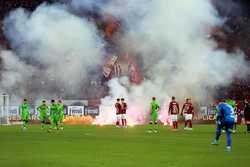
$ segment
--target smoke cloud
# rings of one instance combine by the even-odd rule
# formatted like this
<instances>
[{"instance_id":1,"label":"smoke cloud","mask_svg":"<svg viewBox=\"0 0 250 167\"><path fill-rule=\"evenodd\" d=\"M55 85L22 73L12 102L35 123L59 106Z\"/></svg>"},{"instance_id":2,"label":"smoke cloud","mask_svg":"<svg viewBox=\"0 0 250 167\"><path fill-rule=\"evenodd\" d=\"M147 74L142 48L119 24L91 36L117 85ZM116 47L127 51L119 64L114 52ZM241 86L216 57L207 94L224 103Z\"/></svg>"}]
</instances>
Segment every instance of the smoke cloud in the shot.
<instances>
[{"instance_id":1,"label":"smoke cloud","mask_svg":"<svg viewBox=\"0 0 250 167\"><path fill-rule=\"evenodd\" d=\"M6 69L2 75L6 76L1 79L1 84L8 93L14 94L21 96L31 95L35 96L56 97L68 96L73 98L79 96L82 92L82 87L88 78L89 71L94 70L101 63L103 51L103 41L98 35L96 28L92 22L90 22L85 18L81 18L68 12L66 7L62 5L49 5L43 4L34 11L33 12L29 12L21 8L11 12L9 16L4 19L4 31L7 38L8 38L15 53L7 53L13 56L6 56L5 51L1 55L4 59ZM13 71L14 71L13 75L8 74Z\"/></svg>"},{"instance_id":2,"label":"smoke cloud","mask_svg":"<svg viewBox=\"0 0 250 167\"><path fill-rule=\"evenodd\" d=\"M216 42L210 38L210 33L213 27L223 25L225 20L219 17L218 13L212 4L211 0L191 0L187 1L179 0L143 0L137 1L131 0L121 1L109 0L105 1L97 0L86 0L82 1L72 0L63 5L41 5L33 12L29 12L23 9L18 9L12 12L4 21L5 34L9 40L15 53L7 51L2 51L1 56L6 65L1 82L1 87L9 92L16 92L22 96L27 94L56 96L69 95L73 97L82 92L82 86L88 78L89 71L96 70L97 64L102 64L103 46L102 36L97 31L93 22L84 17L80 17L73 13L91 11L104 17L108 14L121 21L121 33L116 40L118 47L141 62L140 67L145 80L139 85L131 84L126 77L112 79L108 84L110 91L110 95L102 99L101 114L96 120L96 124L109 124L115 122L115 112L113 106L117 97L124 97L128 104L128 123L132 125L147 122L151 98L155 96L161 104L160 118L162 122L168 123L167 107L170 97L175 95L179 102L190 96L195 102L205 102L209 101L218 87L228 85L236 78L243 78L249 69L244 59L244 54L239 50L234 53L228 53L222 49L219 49Z\"/></svg>"},{"instance_id":3,"label":"smoke cloud","mask_svg":"<svg viewBox=\"0 0 250 167\"><path fill-rule=\"evenodd\" d=\"M231 16L239 16L243 15L246 11L242 4L242 1L226 0L213 0L214 3L218 9L221 14L226 17Z\"/></svg>"},{"instance_id":4,"label":"smoke cloud","mask_svg":"<svg viewBox=\"0 0 250 167\"><path fill-rule=\"evenodd\" d=\"M162 105L160 117L163 122L167 122L168 118L166 113L167 105L171 96L176 96L178 101L184 101L184 98L190 97L196 102L209 102L209 97L213 97L217 87L229 85L235 78L244 77L248 70L247 64L244 59L244 54L240 51L230 54L221 49L217 49L217 43L209 38L210 31L213 27L222 25L223 21L218 15L210 0L192 0L188 1L178 0L165 0L151 1L147 0L137 1L127 0L125 4L120 7L109 7L104 10L124 20L126 29L124 38L122 38L121 43L131 53L143 61L142 69L145 79L141 85L130 85L126 86L127 90L126 96L129 103L128 115L136 123L137 116L133 117L132 113L136 112L140 115L148 115L150 101L152 96L156 96ZM110 89L115 89L111 92L119 92L119 87L115 86L119 82L122 86L122 82L117 81L110 81Z\"/></svg>"}]
</instances>

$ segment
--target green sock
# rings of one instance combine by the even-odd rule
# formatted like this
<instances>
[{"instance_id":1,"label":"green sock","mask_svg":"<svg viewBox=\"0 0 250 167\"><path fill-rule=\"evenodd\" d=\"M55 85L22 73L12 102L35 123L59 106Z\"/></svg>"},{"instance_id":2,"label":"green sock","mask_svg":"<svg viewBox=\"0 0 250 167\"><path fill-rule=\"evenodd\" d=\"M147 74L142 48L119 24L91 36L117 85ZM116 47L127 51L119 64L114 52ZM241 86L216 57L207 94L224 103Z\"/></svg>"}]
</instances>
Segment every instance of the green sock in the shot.
<instances>
[{"instance_id":1,"label":"green sock","mask_svg":"<svg viewBox=\"0 0 250 167\"><path fill-rule=\"evenodd\" d=\"M63 128L64 126L62 122L60 124L60 128Z\"/></svg>"},{"instance_id":2,"label":"green sock","mask_svg":"<svg viewBox=\"0 0 250 167\"><path fill-rule=\"evenodd\" d=\"M52 128L57 129L58 129L58 124L56 123L54 123L54 127Z\"/></svg>"},{"instance_id":3,"label":"green sock","mask_svg":"<svg viewBox=\"0 0 250 167\"><path fill-rule=\"evenodd\" d=\"M27 128L28 127L27 123L28 125L27 121L23 121L23 128Z\"/></svg>"},{"instance_id":4,"label":"green sock","mask_svg":"<svg viewBox=\"0 0 250 167\"><path fill-rule=\"evenodd\" d=\"M45 124L43 123L41 123L41 128L44 129L45 128Z\"/></svg>"},{"instance_id":5,"label":"green sock","mask_svg":"<svg viewBox=\"0 0 250 167\"><path fill-rule=\"evenodd\" d=\"M158 130L158 124L154 124L155 131L156 130Z\"/></svg>"},{"instance_id":6,"label":"green sock","mask_svg":"<svg viewBox=\"0 0 250 167\"><path fill-rule=\"evenodd\" d=\"M51 122L49 128L50 129L54 128L53 127L53 124Z\"/></svg>"},{"instance_id":7,"label":"green sock","mask_svg":"<svg viewBox=\"0 0 250 167\"><path fill-rule=\"evenodd\" d=\"M149 125L149 130L153 130L154 126L153 122L152 124L151 122Z\"/></svg>"}]
</instances>

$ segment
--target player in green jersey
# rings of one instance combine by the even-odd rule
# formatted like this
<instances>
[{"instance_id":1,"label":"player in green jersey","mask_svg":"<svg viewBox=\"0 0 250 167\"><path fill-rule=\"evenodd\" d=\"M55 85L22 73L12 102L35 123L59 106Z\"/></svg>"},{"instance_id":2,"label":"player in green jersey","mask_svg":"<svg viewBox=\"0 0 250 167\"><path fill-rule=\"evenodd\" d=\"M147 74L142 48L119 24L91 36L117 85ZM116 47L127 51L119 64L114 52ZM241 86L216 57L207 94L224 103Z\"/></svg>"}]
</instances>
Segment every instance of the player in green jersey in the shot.
<instances>
[{"instance_id":1,"label":"player in green jersey","mask_svg":"<svg viewBox=\"0 0 250 167\"><path fill-rule=\"evenodd\" d=\"M23 122L22 129L25 130L28 128L29 114L29 110L30 106L29 105L27 99L24 99L22 104L20 108L21 110L21 118Z\"/></svg>"},{"instance_id":2,"label":"player in green jersey","mask_svg":"<svg viewBox=\"0 0 250 167\"><path fill-rule=\"evenodd\" d=\"M55 100L51 100L50 113L50 130L53 129L58 129L59 113L58 106L55 102Z\"/></svg>"},{"instance_id":3,"label":"player in green jersey","mask_svg":"<svg viewBox=\"0 0 250 167\"><path fill-rule=\"evenodd\" d=\"M158 131L158 111L160 107L160 105L158 101L157 101L155 97L154 98L153 96L152 101L150 105L151 106L150 111L150 125L149 132L153 132L157 133Z\"/></svg>"},{"instance_id":4,"label":"player in green jersey","mask_svg":"<svg viewBox=\"0 0 250 167\"><path fill-rule=\"evenodd\" d=\"M58 110L59 114L59 119L60 129L63 130L64 126L63 127L64 113L64 103L63 105L62 100L58 100L58 105L57 103L58 107L59 112Z\"/></svg>"},{"instance_id":5,"label":"player in green jersey","mask_svg":"<svg viewBox=\"0 0 250 167\"><path fill-rule=\"evenodd\" d=\"M39 114L39 118L41 122L41 128L44 129L45 127L46 122L47 118L47 114L49 110L48 104L47 106L45 99L44 101L43 99L42 103L38 108Z\"/></svg>"}]
</instances>

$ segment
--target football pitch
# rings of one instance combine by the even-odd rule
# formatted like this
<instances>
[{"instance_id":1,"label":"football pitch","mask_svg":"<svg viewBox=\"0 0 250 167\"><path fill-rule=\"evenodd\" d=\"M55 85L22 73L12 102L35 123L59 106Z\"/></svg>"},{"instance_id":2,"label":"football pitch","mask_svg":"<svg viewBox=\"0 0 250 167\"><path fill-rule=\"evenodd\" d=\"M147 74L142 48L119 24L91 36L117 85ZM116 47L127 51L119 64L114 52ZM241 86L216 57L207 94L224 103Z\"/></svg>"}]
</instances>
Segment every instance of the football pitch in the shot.
<instances>
[{"instance_id":1,"label":"football pitch","mask_svg":"<svg viewBox=\"0 0 250 167\"><path fill-rule=\"evenodd\" d=\"M244 134L245 127L238 127L240 132L233 135L233 148L232 152L225 152L225 133L223 135L219 146L213 146L210 144L214 135L215 125L196 125L193 131L182 131L174 132L165 126L160 127L160 132L156 134L147 134L147 126L140 126L130 127L126 129L117 128L113 126L106 126L100 127L96 126L72 125L65 126L64 131L56 131L48 134L45 130L41 130L39 125L34 125L24 132L20 131L20 126L0 126L0 166L3 167L218 167L244 167L249 166L250 152L250 134Z\"/></svg>"}]
</instances>

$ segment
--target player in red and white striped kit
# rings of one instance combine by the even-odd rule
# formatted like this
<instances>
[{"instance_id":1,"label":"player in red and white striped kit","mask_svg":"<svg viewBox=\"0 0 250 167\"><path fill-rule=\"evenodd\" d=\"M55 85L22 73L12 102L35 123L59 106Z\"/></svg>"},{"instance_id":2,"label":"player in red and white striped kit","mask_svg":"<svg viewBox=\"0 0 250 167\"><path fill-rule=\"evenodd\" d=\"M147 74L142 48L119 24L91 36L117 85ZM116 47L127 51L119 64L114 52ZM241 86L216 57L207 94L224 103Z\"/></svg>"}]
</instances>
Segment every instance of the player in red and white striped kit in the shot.
<instances>
[{"instance_id":1,"label":"player in red and white striped kit","mask_svg":"<svg viewBox=\"0 0 250 167\"><path fill-rule=\"evenodd\" d=\"M181 113L181 115L184 115L185 121L185 125L184 130L192 130L192 120L193 116L194 112L193 114L193 108L194 110L192 103L191 104L191 99L186 99L186 101L183 105Z\"/></svg>"},{"instance_id":2,"label":"player in red and white striped kit","mask_svg":"<svg viewBox=\"0 0 250 167\"><path fill-rule=\"evenodd\" d=\"M177 101L176 101L174 96L173 96L171 101L169 105L169 110L168 112L171 117L171 118L173 125L173 129L176 129L174 130L178 129L178 121L179 109L179 105Z\"/></svg>"},{"instance_id":3,"label":"player in red and white striped kit","mask_svg":"<svg viewBox=\"0 0 250 167\"><path fill-rule=\"evenodd\" d=\"M120 123L122 111L122 106L120 102L120 100L118 97L116 104L115 103L116 113L117 118L116 125L118 127L120 127Z\"/></svg>"},{"instance_id":4,"label":"player in red and white striped kit","mask_svg":"<svg viewBox=\"0 0 250 167\"><path fill-rule=\"evenodd\" d=\"M122 126L125 128L127 128L126 111L127 111L127 104L124 99L125 98L121 98L121 105L122 109L121 110L121 114Z\"/></svg>"}]
</instances>

